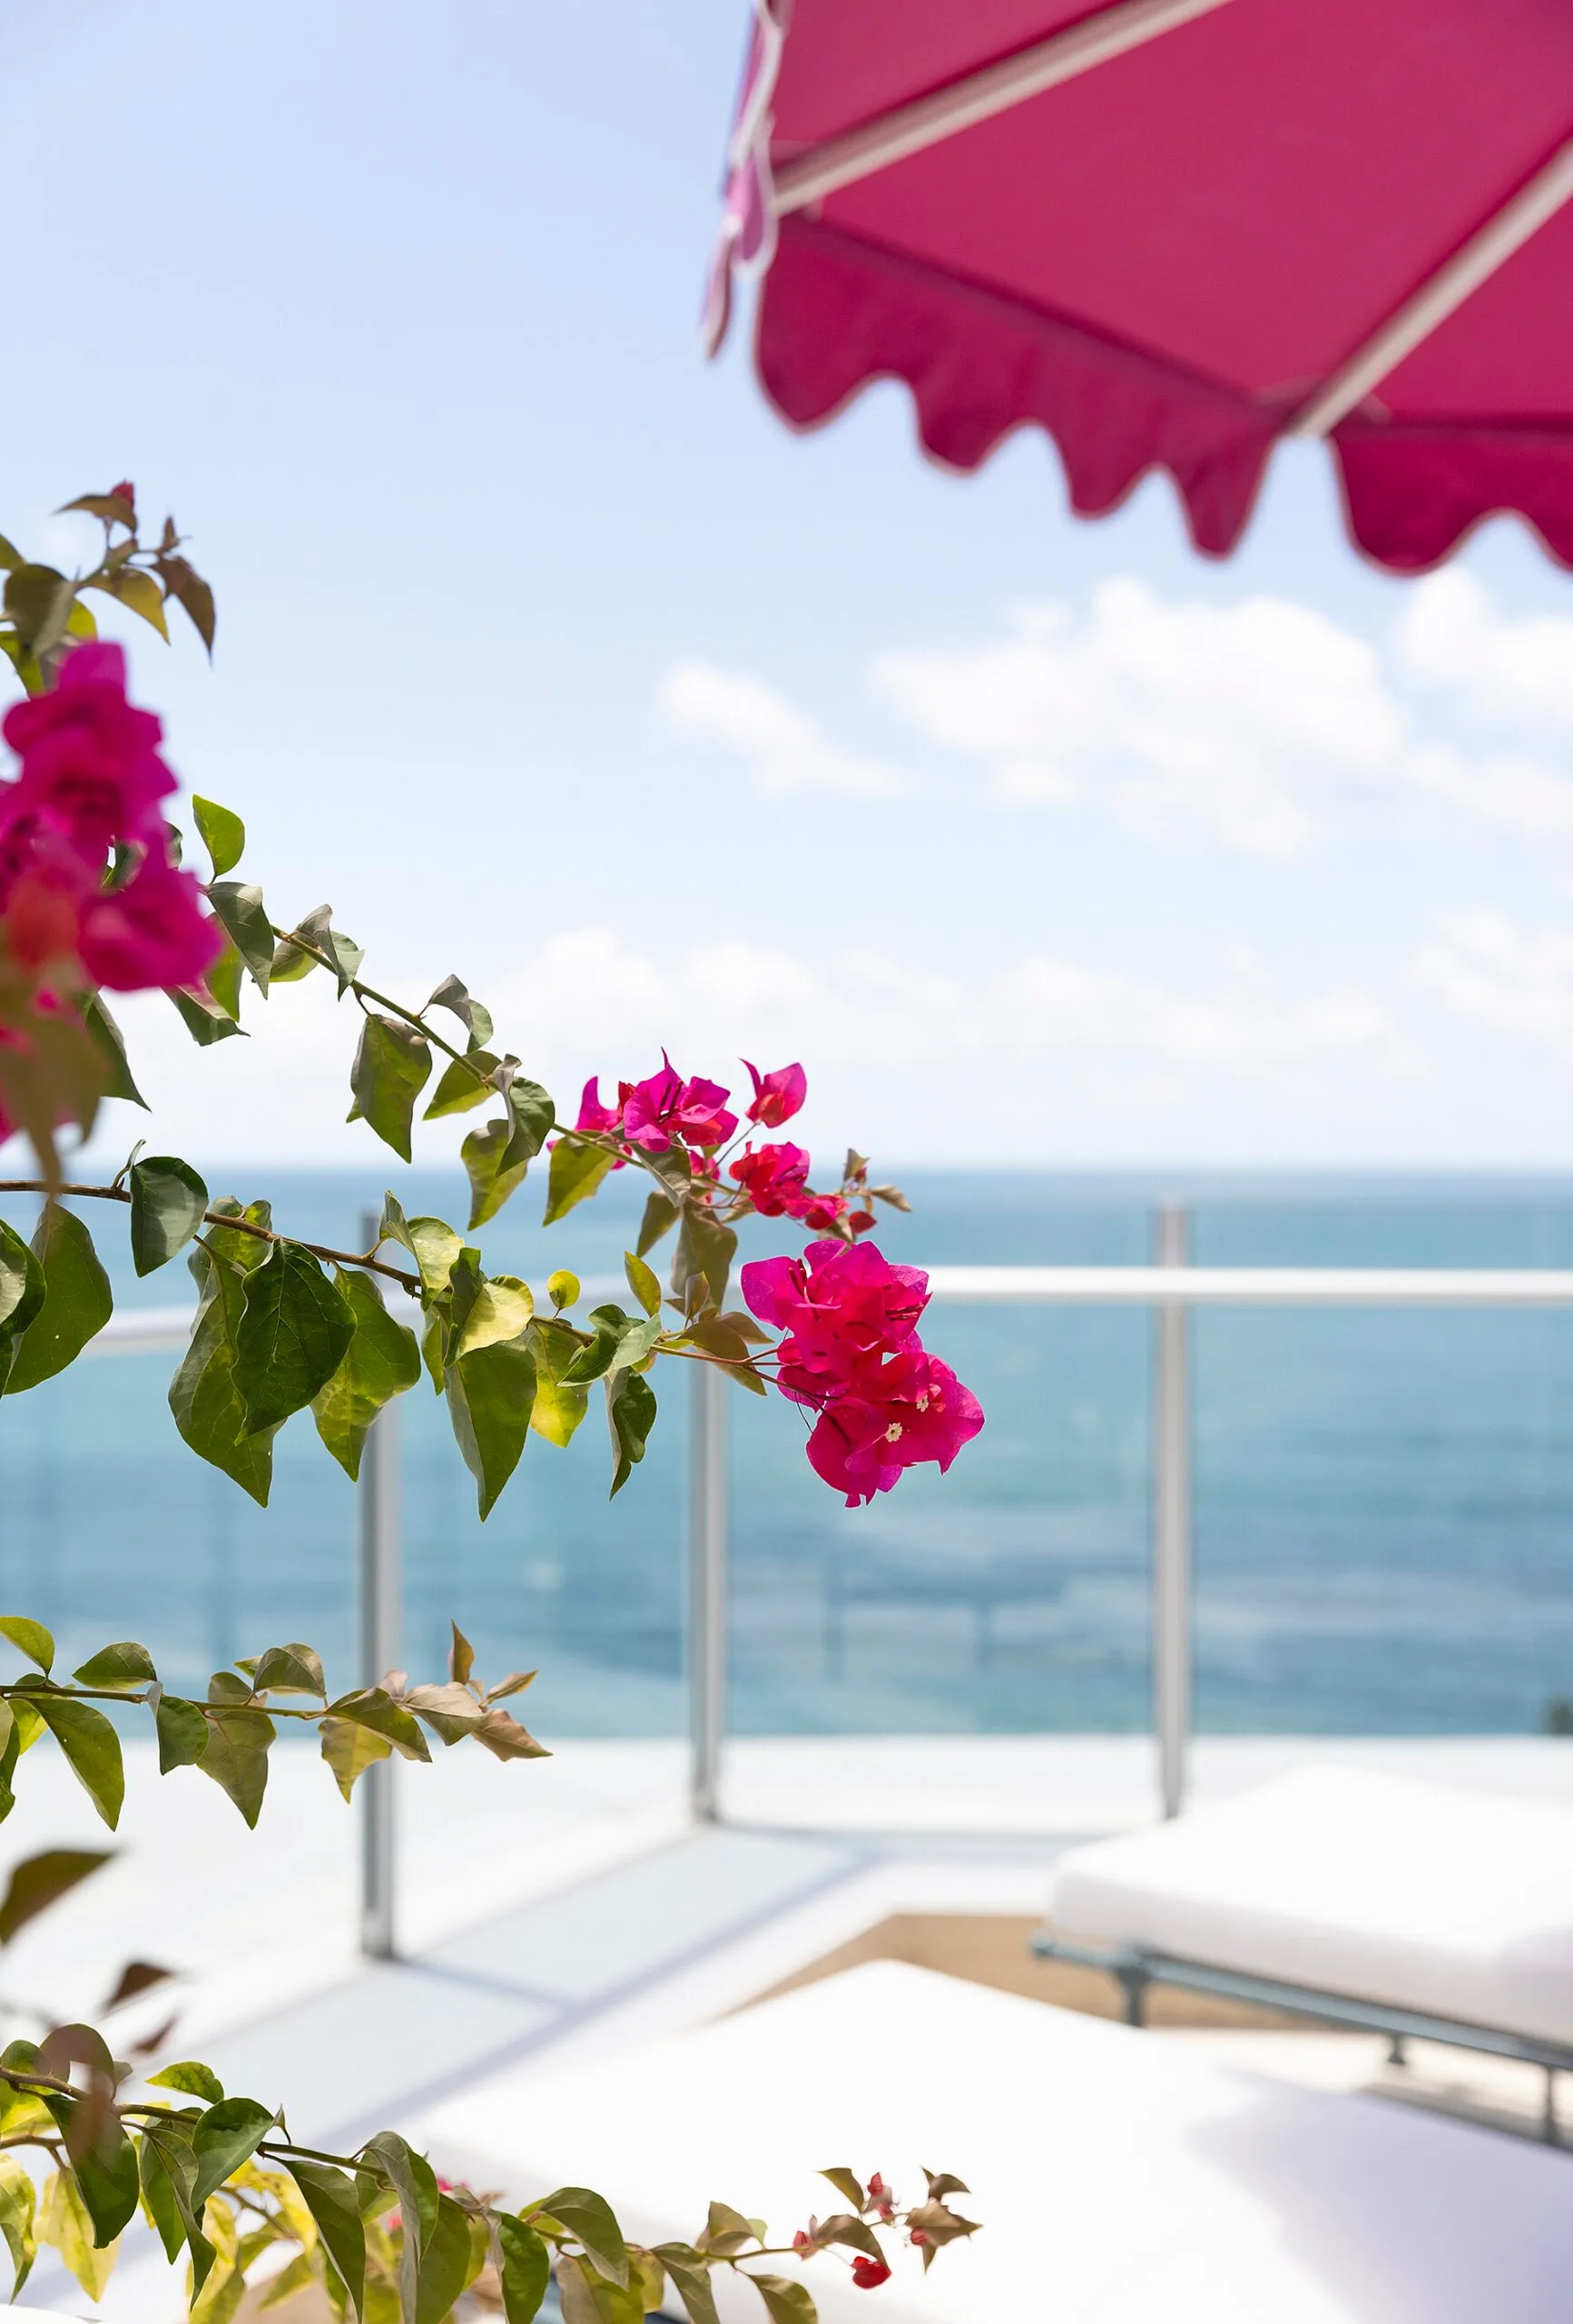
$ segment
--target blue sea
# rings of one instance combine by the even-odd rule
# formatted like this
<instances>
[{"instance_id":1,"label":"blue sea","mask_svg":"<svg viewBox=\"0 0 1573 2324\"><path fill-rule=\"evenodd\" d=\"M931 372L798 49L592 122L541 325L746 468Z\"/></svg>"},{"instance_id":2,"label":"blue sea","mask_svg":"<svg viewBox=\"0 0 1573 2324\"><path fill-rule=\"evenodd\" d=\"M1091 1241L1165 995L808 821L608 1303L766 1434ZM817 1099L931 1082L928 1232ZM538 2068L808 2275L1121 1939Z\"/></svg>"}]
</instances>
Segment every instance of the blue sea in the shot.
<instances>
[{"instance_id":1,"label":"blue sea","mask_svg":"<svg viewBox=\"0 0 1573 2324\"><path fill-rule=\"evenodd\" d=\"M1534 1733L1573 1687L1573 1314L1203 1312L1196 1326L1196 1719L1204 1732L1373 1734ZM1150 1320L1139 1311L936 1308L925 1335L980 1393L988 1425L946 1479L920 1471L872 1508L848 1512L807 1469L800 1418L780 1400L732 1395L732 1728L740 1733L1128 1731L1148 1724ZM71 1662L103 1640L143 1638L172 1686L199 1687L211 1669L283 1640L315 1642L345 1681L353 1677L356 1494L300 1415L278 1440L273 1503L265 1513L180 1444L164 1403L172 1354L92 1360L0 1410L0 1603L48 1622ZM484 1528L440 1406L425 1387L403 1401L406 1659L418 1677L438 1674L451 1615L476 1641L487 1671L539 1665L529 1719L543 1736L673 1734L683 1728L685 1367L657 1371L663 1412L644 1467L609 1505L607 1443L595 1409L567 1453L532 1438L514 1482ZM1201 1263L1573 1266L1573 1182L911 1173L912 1211L880 1231L892 1256L939 1263L1134 1263L1151 1256L1155 1201L1188 1200ZM611 1273L634 1234L636 1190L620 1184L545 1234L531 1186L482 1237L488 1264L541 1282L552 1265ZM352 1245L384 1179L262 1169L212 1174L213 1192L271 1196L277 1223L312 1239ZM88 1205L123 1305L170 1305L191 1295L182 1260L139 1285L125 1260L123 1215ZM438 1174L409 1172L397 1188L407 1208L464 1216L462 1187Z\"/></svg>"}]
</instances>

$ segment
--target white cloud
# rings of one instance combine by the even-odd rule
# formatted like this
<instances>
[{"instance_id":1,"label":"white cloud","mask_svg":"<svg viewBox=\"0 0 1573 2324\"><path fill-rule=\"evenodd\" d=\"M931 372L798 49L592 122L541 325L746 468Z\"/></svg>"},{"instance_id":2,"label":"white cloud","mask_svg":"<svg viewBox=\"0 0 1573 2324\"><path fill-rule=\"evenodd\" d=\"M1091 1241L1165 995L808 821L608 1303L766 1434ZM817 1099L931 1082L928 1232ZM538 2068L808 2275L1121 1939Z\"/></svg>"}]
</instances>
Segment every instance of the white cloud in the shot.
<instances>
[{"instance_id":1,"label":"white cloud","mask_svg":"<svg viewBox=\"0 0 1573 2324\"><path fill-rule=\"evenodd\" d=\"M872 672L880 692L933 740L987 763L998 795L1018 802L1106 801L1125 824L1152 837L1198 830L1217 844L1267 858L1295 854L1310 841L1315 820L1308 797L1334 779L1379 775L1401 747L1402 718L1383 685L1378 655L1369 645L1308 607L1262 596L1236 604L1164 603L1143 583L1120 579L1097 589L1085 620L1056 604L1018 610L1003 638L978 647L882 655Z\"/></svg>"},{"instance_id":2,"label":"white cloud","mask_svg":"<svg viewBox=\"0 0 1573 2324\"><path fill-rule=\"evenodd\" d=\"M999 803L1105 813L1148 842L1193 843L1265 860L1293 859L1341 823L1408 822L1423 812L1544 840L1573 834L1573 783L1537 753L1549 728L1573 726L1573 618L1503 616L1471 576L1451 570L1418 585L1382 648L1312 608L1281 597L1166 602L1136 579L1110 580L1094 592L1085 615L1055 602L1016 609L999 635L978 644L883 654L870 665L873 690L932 746L954 756L964 776L979 768ZM774 794L816 787L875 797L907 786L888 765L841 751L778 693L746 675L688 662L668 675L661 699L675 725L721 743L749 763L757 788Z\"/></svg>"},{"instance_id":3,"label":"white cloud","mask_svg":"<svg viewBox=\"0 0 1573 2324\"><path fill-rule=\"evenodd\" d=\"M677 732L723 743L747 762L755 787L766 796L780 797L817 791L865 798L892 798L911 788L909 780L894 769L832 745L813 723L763 682L699 660L688 660L675 665L664 677L659 694L660 705Z\"/></svg>"},{"instance_id":4,"label":"white cloud","mask_svg":"<svg viewBox=\"0 0 1573 2324\"><path fill-rule=\"evenodd\" d=\"M1407 674L1430 686L1461 695L1477 713L1566 731L1573 726L1573 617L1558 615L1507 616L1498 612L1483 586L1468 572L1454 566L1418 582L1407 596L1396 634L1399 660Z\"/></svg>"},{"instance_id":5,"label":"white cloud","mask_svg":"<svg viewBox=\"0 0 1573 2324\"><path fill-rule=\"evenodd\" d=\"M1565 1048L1573 1028L1573 927L1550 923L1530 928L1515 923L1498 911L1483 907L1451 917L1440 935L1419 950L1413 966L1414 982L1460 1017L1495 1031L1525 1036Z\"/></svg>"},{"instance_id":6,"label":"white cloud","mask_svg":"<svg viewBox=\"0 0 1573 2324\"><path fill-rule=\"evenodd\" d=\"M1375 998L1347 979L1289 988L1242 948L1180 980L1120 970L1039 947L967 970L937 967L930 953L854 946L812 953L743 940L647 949L605 925L558 933L513 972L486 987L500 1033L567 1109L592 1072L609 1082L654 1070L664 1043L679 1068L739 1084L742 1056L769 1067L800 1057L811 1071L810 1144L874 1140L881 1152L1046 1155L1080 1137L1093 1114L1138 1125L1146 1108L1202 1108L1223 1093L1300 1106L1317 1076L1362 1068L1389 1080L1410 1066L1401 1032ZM204 1163L294 1161L382 1170L388 1157L363 1125L343 1123L356 1021L316 977L247 1010L254 1038L199 1052L162 1000L134 998L122 1009L134 1068L154 1108L153 1122L115 1105L95 1148L115 1163L137 1135ZM417 1160L452 1160L463 1125L416 1126ZM390 990L415 990L395 963L387 972Z\"/></svg>"}]
</instances>

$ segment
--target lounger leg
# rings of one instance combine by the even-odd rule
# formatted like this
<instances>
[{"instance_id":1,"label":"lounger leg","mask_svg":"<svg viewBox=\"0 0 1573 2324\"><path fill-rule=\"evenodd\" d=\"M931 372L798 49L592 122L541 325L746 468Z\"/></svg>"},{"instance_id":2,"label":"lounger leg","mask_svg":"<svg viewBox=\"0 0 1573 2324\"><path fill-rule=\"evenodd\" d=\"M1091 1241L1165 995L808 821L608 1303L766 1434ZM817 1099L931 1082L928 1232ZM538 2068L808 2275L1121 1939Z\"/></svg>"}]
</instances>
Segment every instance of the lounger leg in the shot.
<instances>
[{"instance_id":1,"label":"lounger leg","mask_svg":"<svg viewBox=\"0 0 1573 2324\"><path fill-rule=\"evenodd\" d=\"M1139 1966L1126 1965L1116 1969L1116 1973L1124 1993L1126 2023L1137 2027L1145 2025L1145 2003L1146 1990L1150 1980L1147 1973Z\"/></svg>"},{"instance_id":2,"label":"lounger leg","mask_svg":"<svg viewBox=\"0 0 1573 2324\"><path fill-rule=\"evenodd\" d=\"M1391 2036L1386 2063L1401 2068L1408 2063L1406 2040L1401 2034Z\"/></svg>"},{"instance_id":3,"label":"lounger leg","mask_svg":"<svg viewBox=\"0 0 1573 2324\"><path fill-rule=\"evenodd\" d=\"M1545 2083L1542 2122L1543 2135L1546 2142L1554 2144L1560 2144L1560 2133L1557 2105L1556 2070L1548 2067L1545 2071Z\"/></svg>"}]
</instances>

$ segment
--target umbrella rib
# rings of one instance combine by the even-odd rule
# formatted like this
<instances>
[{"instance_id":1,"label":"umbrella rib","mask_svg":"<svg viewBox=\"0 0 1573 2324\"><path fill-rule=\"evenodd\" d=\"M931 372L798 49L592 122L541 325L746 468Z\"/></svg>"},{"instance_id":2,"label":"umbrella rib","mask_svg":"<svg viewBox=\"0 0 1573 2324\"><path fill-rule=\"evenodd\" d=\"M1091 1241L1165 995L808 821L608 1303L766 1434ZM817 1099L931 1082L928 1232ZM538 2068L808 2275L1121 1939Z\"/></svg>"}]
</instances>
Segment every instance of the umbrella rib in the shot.
<instances>
[{"instance_id":1,"label":"umbrella rib","mask_svg":"<svg viewBox=\"0 0 1573 2324\"><path fill-rule=\"evenodd\" d=\"M1283 431L1295 438L1325 436L1349 415L1370 391L1443 323L1573 197L1573 142L1571 138L1405 300L1325 381Z\"/></svg>"},{"instance_id":2,"label":"umbrella rib","mask_svg":"<svg viewBox=\"0 0 1573 2324\"><path fill-rule=\"evenodd\" d=\"M1018 52L780 162L774 172L774 207L778 216L801 210L830 194L968 129L1224 5L1227 0L1120 0Z\"/></svg>"}]
</instances>

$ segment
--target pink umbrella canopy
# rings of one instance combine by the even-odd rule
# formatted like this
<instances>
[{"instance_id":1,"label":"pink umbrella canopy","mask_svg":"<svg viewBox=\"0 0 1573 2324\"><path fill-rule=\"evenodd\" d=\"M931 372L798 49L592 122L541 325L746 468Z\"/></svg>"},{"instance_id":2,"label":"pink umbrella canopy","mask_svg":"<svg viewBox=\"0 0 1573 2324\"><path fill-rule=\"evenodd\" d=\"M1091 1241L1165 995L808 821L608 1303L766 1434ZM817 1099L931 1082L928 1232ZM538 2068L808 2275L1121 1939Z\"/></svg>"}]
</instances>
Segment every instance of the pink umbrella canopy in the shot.
<instances>
[{"instance_id":1,"label":"pink umbrella canopy","mask_svg":"<svg viewBox=\"0 0 1573 2324\"><path fill-rule=\"evenodd\" d=\"M1333 447L1352 537L1370 556L1399 573L1434 566L1488 514L1519 511L1563 564L1573 564L1573 5L1560 0L760 0L730 159L725 218L706 318L713 346L724 332L733 265L762 271L754 351L762 386L782 417L801 428L826 420L876 378L907 381L925 448L947 466L971 470L1016 427L1040 425L1056 439L1079 514L1106 514L1155 466L1175 478L1198 548L1225 556L1239 541L1275 440L1324 436Z\"/></svg>"}]
</instances>

